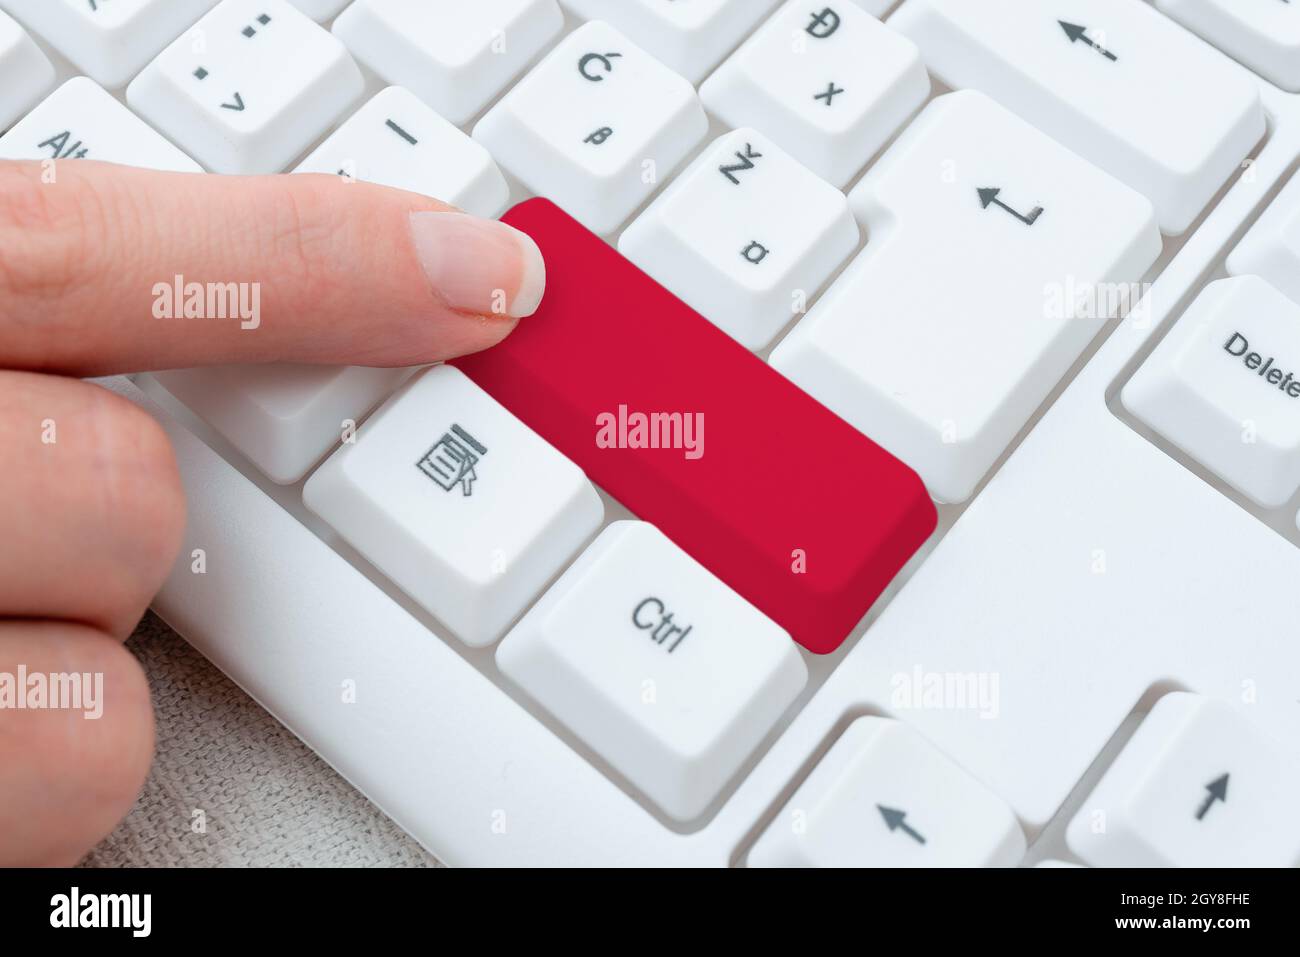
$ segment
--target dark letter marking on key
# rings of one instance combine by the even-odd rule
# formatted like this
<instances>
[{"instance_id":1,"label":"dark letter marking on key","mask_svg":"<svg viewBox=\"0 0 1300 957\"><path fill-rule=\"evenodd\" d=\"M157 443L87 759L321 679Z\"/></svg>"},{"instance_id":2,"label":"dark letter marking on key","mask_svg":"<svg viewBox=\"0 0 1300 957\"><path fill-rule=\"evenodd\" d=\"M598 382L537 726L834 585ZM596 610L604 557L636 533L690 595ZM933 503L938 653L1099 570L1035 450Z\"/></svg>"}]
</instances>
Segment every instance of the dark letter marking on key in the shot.
<instances>
[{"instance_id":1,"label":"dark letter marking on key","mask_svg":"<svg viewBox=\"0 0 1300 957\"><path fill-rule=\"evenodd\" d=\"M814 100L825 100L826 106L830 107L835 96L846 91L842 88L838 88L832 81L825 92L814 95Z\"/></svg>"},{"instance_id":2,"label":"dark letter marking on key","mask_svg":"<svg viewBox=\"0 0 1300 957\"><path fill-rule=\"evenodd\" d=\"M391 119L386 120L386 126L394 131L402 138L412 145L418 145L418 141L405 130Z\"/></svg>"},{"instance_id":3,"label":"dark letter marking on key","mask_svg":"<svg viewBox=\"0 0 1300 957\"><path fill-rule=\"evenodd\" d=\"M738 151L734 154L741 161L737 164L720 166L719 171L736 186L741 184L735 173L747 171L755 167L753 160L762 158L763 154L754 152L751 144L746 143L744 154Z\"/></svg>"},{"instance_id":4,"label":"dark letter marking on key","mask_svg":"<svg viewBox=\"0 0 1300 957\"><path fill-rule=\"evenodd\" d=\"M919 833L905 822L906 812L876 804L887 826L891 833L900 830L919 844L925 845L926 839Z\"/></svg>"},{"instance_id":5,"label":"dark letter marking on key","mask_svg":"<svg viewBox=\"0 0 1300 957\"><path fill-rule=\"evenodd\" d=\"M1113 53L1095 42L1086 35L1087 28L1082 26L1064 21L1058 21L1072 44L1082 42L1113 62L1118 62L1118 57Z\"/></svg>"},{"instance_id":6,"label":"dark letter marking on key","mask_svg":"<svg viewBox=\"0 0 1300 957\"><path fill-rule=\"evenodd\" d=\"M70 131L64 131L38 144L38 149L52 148L52 159L84 159L88 152L88 148L81 146L83 141L79 140L69 145L71 135Z\"/></svg>"},{"instance_id":7,"label":"dark letter marking on key","mask_svg":"<svg viewBox=\"0 0 1300 957\"><path fill-rule=\"evenodd\" d=\"M1226 802L1230 773L1225 773L1205 785L1207 794L1204 800L1195 816L1198 821L1202 821L1216 802Z\"/></svg>"},{"instance_id":8,"label":"dark letter marking on key","mask_svg":"<svg viewBox=\"0 0 1300 957\"><path fill-rule=\"evenodd\" d=\"M650 636L657 644L662 645L676 634L676 639L666 650L672 654L693 629L693 625L689 625L684 628L674 622L674 613L667 611L665 604L658 598L650 597L641 601L634 609L631 617L634 626L640 630L651 632ZM647 620L642 621L643 610Z\"/></svg>"},{"instance_id":9,"label":"dark letter marking on key","mask_svg":"<svg viewBox=\"0 0 1300 957\"><path fill-rule=\"evenodd\" d=\"M476 468L488 451L475 437L457 424L453 424L431 449L416 463L417 468L440 487L449 492L459 487L466 498L473 496L473 485L478 479Z\"/></svg>"},{"instance_id":10,"label":"dark letter marking on key","mask_svg":"<svg viewBox=\"0 0 1300 957\"><path fill-rule=\"evenodd\" d=\"M826 7L819 13L813 13L811 23L804 29L808 34L817 39L829 38L837 31L841 23L839 15L830 7Z\"/></svg>"},{"instance_id":11,"label":"dark letter marking on key","mask_svg":"<svg viewBox=\"0 0 1300 957\"><path fill-rule=\"evenodd\" d=\"M1027 216L1018 212L998 199L1001 188L979 188L978 193L983 209L988 209L990 205L996 205L1027 225L1032 227L1045 211L1042 207L1037 207Z\"/></svg>"},{"instance_id":12,"label":"dark letter marking on key","mask_svg":"<svg viewBox=\"0 0 1300 957\"><path fill-rule=\"evenodd\" d=\"M225 103L221 104L221 108L227 109L237 112L241 112L245 110L245 105L241 94L237 91L234 96L234 103Z\"/></svg>"},{"instance_id":13,"label":"dark letter marking on key","mask_svg":"<svg viewBox=\"0 0 1300 957\"><path fill-rule=\"evenodd\" d=\"M257 29L250 25L241 30L242 35L248 38L252 38L257 34ZM257 23L264 27L271 22L271 17L263 13L256 18Z\"/></svg>"},{"instance_id":14,"label":"dark letter marking on key","mask_svg":"<svg viewBox=\"0 0 1300 957\"><path fill-rule=\"evenodd\" d=\"M588 68L591 63L598 62L602 64L605 73L612 73L614 69L613 59L622 57L621 53L612 52L603 55L594 53L585 54L579 61L578 66L579 71L584 78L592 82L602 82L606 79L604 75L589 73Z\"/></svg>"}]
</instances>

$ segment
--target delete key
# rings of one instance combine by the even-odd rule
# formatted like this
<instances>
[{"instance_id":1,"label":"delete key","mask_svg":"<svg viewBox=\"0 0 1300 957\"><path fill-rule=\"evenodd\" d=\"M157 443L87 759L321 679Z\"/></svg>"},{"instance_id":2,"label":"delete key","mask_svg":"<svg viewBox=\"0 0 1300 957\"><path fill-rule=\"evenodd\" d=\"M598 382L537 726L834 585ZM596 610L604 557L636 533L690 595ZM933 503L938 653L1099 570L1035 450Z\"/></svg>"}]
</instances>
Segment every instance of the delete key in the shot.
<instances>
[{"instance_id":1,"label":"delete key","mask_svg":"<svg viewBox=\"0 0 1300 957\"><path fill-rule=\"evenodd\" d=\"M1300 306L1259 277L1247 276L1219 281L1207 287L1123 390L1122 402L1132 413L1180 449L1260 505L1269 508L1284 506L1300 487Z\"/></svg>"}]
</instances>

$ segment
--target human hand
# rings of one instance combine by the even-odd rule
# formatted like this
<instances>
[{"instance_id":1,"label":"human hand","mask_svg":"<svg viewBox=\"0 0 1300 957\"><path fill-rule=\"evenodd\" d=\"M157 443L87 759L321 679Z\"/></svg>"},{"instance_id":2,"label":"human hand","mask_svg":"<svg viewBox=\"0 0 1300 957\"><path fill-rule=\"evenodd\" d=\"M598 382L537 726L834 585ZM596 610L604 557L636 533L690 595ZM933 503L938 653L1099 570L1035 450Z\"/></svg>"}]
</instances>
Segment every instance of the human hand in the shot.
<instances>
[{"instance_id":1,"label":"human hand","mask_svg":"<svg viewBox=\"0 0 1300 957\"><path fill-rule=\"evenodd\" d=\"M532 240L502 224L470 217L424 197L332 177L294 176L246 178L154 173L79 160L60 164L51 183L38 163L0 162L0 447L5 453L0 465L0 865L71 865L108 832L135 802L151 761L154 723L142 669L122 646L173 564L185 522L184 495L166 436L149 414L102 388L71 377L226 363L273 362L398 366L428 363L488 348L537 308L546 281L541 256ZM260 283L260 318L254 329L236 319L155 319L154 287L178 276L187 282ZM21 669L28 675L102 674L102 699L81 709L15 706L35 699L17 680Z\"/></svg>"}]
</instances>

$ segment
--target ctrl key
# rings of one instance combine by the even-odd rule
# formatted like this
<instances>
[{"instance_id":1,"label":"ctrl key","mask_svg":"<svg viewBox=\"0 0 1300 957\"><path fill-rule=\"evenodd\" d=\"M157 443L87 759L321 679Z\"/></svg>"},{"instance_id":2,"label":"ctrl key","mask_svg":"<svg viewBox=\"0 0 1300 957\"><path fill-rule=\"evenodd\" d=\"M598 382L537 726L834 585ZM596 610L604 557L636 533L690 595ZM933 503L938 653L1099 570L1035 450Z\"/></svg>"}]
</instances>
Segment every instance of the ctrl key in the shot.
<instances>
[{"instance_id":1,"label":"ctrl key","mask_svg":"<svg viewBox=\"0 0 1300 957\"><path fill-rule=\"evenodd\" d=\"M700 816L802 690L808 671L789 635L646 522L624 521L611 524L503 640L495 656L501 671L623 775L668 816L684 823Z\"/></svg>"}]
</instances>

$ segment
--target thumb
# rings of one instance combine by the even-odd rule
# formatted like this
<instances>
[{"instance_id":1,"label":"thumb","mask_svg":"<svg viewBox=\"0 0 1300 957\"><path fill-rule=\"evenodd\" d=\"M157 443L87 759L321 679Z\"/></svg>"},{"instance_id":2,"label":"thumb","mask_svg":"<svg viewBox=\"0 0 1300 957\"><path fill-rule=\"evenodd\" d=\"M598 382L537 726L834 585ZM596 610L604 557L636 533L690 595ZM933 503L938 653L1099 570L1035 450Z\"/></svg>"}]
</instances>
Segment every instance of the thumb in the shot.
<instances>
[{"instance_id":1,"label":"thumb","mask_svg":"<svg viewBox=\"0 0 1300 957\"><path fill-rule=\"evenodd\" d=\"M497 342L539 305L546 279L541 254L531 238L499 222L473 217L422 196L331 176L236 177L152 172L81 160L60 164L49 182L38 163L0 163L0 367L90 375L223 363L289 362L389 366L418 365L477 351Z\"/></svg>"}]
</instances>

